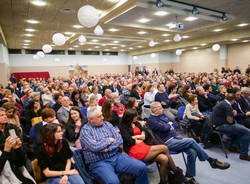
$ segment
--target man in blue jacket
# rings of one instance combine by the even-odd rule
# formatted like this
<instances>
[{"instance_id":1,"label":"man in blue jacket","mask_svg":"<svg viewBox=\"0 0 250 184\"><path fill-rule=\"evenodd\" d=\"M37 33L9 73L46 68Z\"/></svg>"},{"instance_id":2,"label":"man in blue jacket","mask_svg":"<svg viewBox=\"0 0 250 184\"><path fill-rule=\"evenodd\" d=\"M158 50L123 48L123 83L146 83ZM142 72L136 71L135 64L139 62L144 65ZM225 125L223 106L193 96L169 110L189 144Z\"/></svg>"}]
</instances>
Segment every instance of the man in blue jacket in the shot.
<instances>
[{"instance_id":1,"label":"man in blue jacket","mask_svg":"<svg viewBox=\"0 0 250 184\"><path fill-rule=\"evenodd\" d=\"M164 114L163 111L162 105L158 102L153 102L150 106L152 113L149 118L147 122L147 123L154 133L158 135L165 143L168 147L170 151L179 152L185 152L187 155L187 166L186 177L191 178L194 184L196 182L194 178L196 172L195 171L195 164L197 156L198 156L199 160L202 161L208 161L212 168L226 169L230 167L230 164L223 162L221 162L216 159L209 157L205 151L202 148L194 139L190 138L181 138L176 131L176 127L177 129L178 125L175 121Z\"/></svg>"}]
</instances>

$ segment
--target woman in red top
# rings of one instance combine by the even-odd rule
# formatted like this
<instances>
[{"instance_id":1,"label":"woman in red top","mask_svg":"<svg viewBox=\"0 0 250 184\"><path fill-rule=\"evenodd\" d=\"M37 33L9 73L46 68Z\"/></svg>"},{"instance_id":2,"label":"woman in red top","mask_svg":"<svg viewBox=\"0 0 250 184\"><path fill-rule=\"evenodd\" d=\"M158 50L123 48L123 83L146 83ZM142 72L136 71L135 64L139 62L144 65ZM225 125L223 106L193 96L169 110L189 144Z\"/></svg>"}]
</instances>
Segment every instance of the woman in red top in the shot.
<instances>
[{"instance_id":1,"label":"woman in red top","mask_svg":"<svg viewBox=\"0 0 250 184\"><path fill-rule=\"evenodd\" d=\"M165 184L166 182L167 167L169 166L171 171L172 169L180 179L180 181L182 176L183 178L182 171L178 168L176 168L175 164L170 155L168 149L168 147L164 145L147 145L144 141L148 138L148 134L143 131L143 129L141 125L137 121L137 114L136 110L132 109L128 109L124 114L121 120L120 125L121 123L120 129L122 137L124 141L123 145L124 151L128 153L128 155L129 155L134 158L145 162L151 161L155 161L160 164L160 177L161 181L160 182L161 184Z\"/></svg>"}]
</instances>

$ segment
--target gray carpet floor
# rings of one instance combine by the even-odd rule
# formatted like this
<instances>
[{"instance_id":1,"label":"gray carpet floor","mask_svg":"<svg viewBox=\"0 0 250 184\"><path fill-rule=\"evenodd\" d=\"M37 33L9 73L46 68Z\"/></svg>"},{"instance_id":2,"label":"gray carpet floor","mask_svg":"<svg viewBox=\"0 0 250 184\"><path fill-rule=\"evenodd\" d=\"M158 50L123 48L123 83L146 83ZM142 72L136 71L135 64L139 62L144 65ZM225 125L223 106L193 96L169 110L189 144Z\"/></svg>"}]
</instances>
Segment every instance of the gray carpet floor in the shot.
<instances>
[{"instance_id":1,"label":"gray carpet floor","mask_svg":"<svg viewBox=\"0 0 250 184\"><path fill-rule=\"evenodd\" d=\"M239 159L239 154L235 153L232 153L228 152L228 158L226 158L219 145L205 150L208 154L211 157L216 158L221 161L228 162L232 165L231 166L230 168L226 170L212 169L207 161L205 162L200 162L197 157L196 165L196 175L195 179L201 184L250 184L250 162L248 161L244 161ZM158 184L160 179L159 180L159 175L158 170L156 164L152 164L148 166L148 172L150 184ZM175 154L177 155L172 155L173 158L177 166L178 166L184 170L184 174L186 170L184 162L181 154ZM250 155L250 150L249 153Z\"/></svg>"}]
</instances>

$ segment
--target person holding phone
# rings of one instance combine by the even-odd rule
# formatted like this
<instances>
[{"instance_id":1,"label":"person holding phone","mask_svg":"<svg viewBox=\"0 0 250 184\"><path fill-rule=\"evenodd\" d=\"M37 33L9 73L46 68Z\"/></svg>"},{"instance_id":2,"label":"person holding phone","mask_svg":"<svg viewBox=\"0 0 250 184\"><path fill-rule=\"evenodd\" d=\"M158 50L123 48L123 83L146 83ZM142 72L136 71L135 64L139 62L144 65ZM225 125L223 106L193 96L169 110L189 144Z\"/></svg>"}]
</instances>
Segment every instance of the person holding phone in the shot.
<instances>
[{"instance_id":1,"label":"person holding phone","mask_svg":"<svg viewBox=\"0 0 250 184\"><path fill-rule=\"evenodd\" d=\"M29 174L24 176L23 173L22 167L25 166L26 159L22 148L22 142L20 138L20 130L16 125L8 123L8 120L4 108L0 107L0 150L2 153L0 157L0 177L2 178L6 178L6 176L9 180L9 183L13 183L11 179L15 176L19 181L19 183L32 184L36 183L35 182L34 180ZM5 174L6 168L8 164L9 162L11 169L10 173L11 172L15 173L14 174L14 175Z\"/></svg>"}]
</instances>

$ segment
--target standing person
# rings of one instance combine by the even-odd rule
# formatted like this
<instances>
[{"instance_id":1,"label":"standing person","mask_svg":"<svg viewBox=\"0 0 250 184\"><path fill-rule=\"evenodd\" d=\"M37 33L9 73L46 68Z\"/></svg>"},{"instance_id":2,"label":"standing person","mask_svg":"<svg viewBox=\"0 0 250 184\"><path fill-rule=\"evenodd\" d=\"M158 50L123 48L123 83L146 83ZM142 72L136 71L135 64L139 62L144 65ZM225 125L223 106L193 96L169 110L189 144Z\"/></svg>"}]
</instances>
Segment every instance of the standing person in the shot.
<instances>
[{"instance_id":1,"label":"standing person","mask_svg":"<svg viewBox=\"0 0 250 184\"><path fill-rule=\"evenodd\" d=\"M84 182L76 169L71 169L71 161L72 153L66 140L63 139L63 134L61 125L53 123L51 123L46 126L44 130L43 139L43 145L38 156L38 163L40 167L42 172L46 178L46 183L49 184L59 184L63 183L68 184L66 183L75 184L84 184Z\"/></svg>"},{"instance_id":2,"label":"standing person","mask_svg":"<svg viewBox=\"0 0 250 184\"><path fill-rule=\"evenodd\" d=\"M160 164L160 183L158 184L166 184L167 167L170 167L170 171L171 169L175 174L175 183L182 183L184 179L184 177L182 174L182 170L178 168L176 168L175 164L170 155L167 146L163 145L148 145L143 141L147 140L147 139L149 135L143 129L139 122L137 122L137 114L136 110L132 109L128 109L124 114L124 115L121 120L120 126L121 134L123 138L124 142L124 149L128 154L130 156L134 158L145 162L154 161Z\"/></svg>"},{"instance_id":3,"label":"standing person","mask_svg":"<svg viewBox=\"0 0 250 184\"><path fill-rule=\"evenodd\" d=\"M125 173L130 174L134 174L136 177L136 184L148 184L147 168L145 164L138 160L134 159L129 156L122 154L118 151L120 146L123 142L121 135L117 131L110 123L103 120L102 112L96 108L91 108L88 112L88 116L89 122L82 127L80 134L80 139L83 150L84 155L85 163L89 165L90 172L94 177L102 180L105 184L114 183L120 183L119 181L118 174Z\"/></svg>"}]
</instances>

